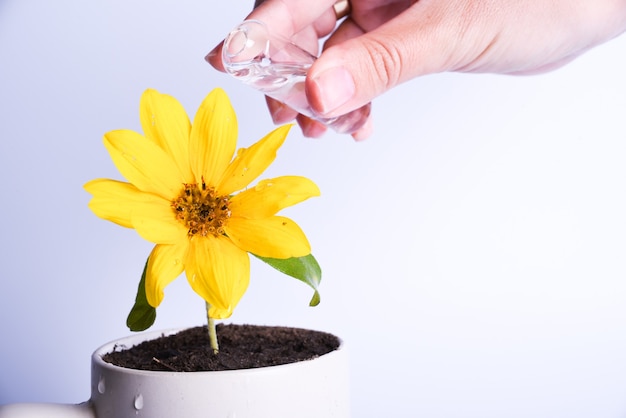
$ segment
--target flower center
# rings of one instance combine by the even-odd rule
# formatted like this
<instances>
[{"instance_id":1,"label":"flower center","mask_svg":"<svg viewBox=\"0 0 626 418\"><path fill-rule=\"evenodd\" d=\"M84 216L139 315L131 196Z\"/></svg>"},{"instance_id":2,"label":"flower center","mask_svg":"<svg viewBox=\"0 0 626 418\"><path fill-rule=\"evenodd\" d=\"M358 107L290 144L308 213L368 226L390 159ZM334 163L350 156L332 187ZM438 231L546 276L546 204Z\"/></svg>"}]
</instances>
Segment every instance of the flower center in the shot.
<instances>
[{"instance_id":1,"label":"flower center","mask_svg":"<svg viewBox=\"0 0 626 418\"><path fill-rule=\"evenodd\" d=\"M176 217L188 230L188 235L190 238L195 235L206 236L210 234L217 236L225 234L224 227L231 215L229 208L230 202L228 196L221 196L217 195L213 187L207 187L203 180L200 185L195 183L189 184L185 184L181 192L172 202L171 206L175 213Z\"/></svg>"}]
</instances>

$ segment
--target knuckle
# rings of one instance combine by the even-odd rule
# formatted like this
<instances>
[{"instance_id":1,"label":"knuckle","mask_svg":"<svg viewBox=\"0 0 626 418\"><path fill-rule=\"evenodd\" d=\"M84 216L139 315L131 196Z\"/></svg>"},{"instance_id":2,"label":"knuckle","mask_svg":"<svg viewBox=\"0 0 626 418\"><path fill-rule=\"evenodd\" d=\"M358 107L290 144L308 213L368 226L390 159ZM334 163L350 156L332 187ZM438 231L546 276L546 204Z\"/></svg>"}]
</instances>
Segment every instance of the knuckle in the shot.
<instances>
[{"instance_id":1,"label":"knuckle","mask_svg":"<svg viewBox=\"0 0 626 418\"><path fill-rule=\"evenodd\" d=\"M395 42L385 40L371 39L367 49L369 54L370 68L368 72L371 76L373 84L381 86L385 90L394 86L398 83L402 68L403 61L403 57Z\"/></svg>"}]
</instances>

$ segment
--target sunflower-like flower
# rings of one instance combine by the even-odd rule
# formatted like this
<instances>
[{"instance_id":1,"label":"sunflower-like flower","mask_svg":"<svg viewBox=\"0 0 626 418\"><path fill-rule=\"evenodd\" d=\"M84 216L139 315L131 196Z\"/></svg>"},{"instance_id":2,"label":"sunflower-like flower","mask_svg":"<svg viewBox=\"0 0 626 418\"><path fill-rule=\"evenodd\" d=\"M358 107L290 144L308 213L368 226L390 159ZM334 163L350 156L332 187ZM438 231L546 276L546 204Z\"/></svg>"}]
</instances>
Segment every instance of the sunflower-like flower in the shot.
<instances>
[{"instance_id":1,"label":"sunflower-like flower","mask_svg":"<svg viewBox=\"0 0 626 418\"><path fill-rule=\"evenodd\" d=\"M253 187L247 188L273 161L291 126L279 127L248 148L239 149L235 155L238 127L235 113L224 90L215 89L205 98L191 123L181 104L174 98L151 89L144 92L140 102L140 122L145 135L129 130L110 131L104 137L104 143L115 165L128 182L105 179L96 179L87 183L84 188L93 195L88 207L98 216L125 227L134 228L140 236L156 244L149 256L145 270L145 295L149 304L156 308L164 298L164 288L184 271L191 288L209 304L209 317L219 319L229 317L245 292L249 283L250 269L249 252L262 258L283 259L308 256L311 252L309 242L300 227L291 219L275 215L282 209L319 194L319 189L310 179L297 176L284 176L262 181Z\"/></svg>"}]
</instances>

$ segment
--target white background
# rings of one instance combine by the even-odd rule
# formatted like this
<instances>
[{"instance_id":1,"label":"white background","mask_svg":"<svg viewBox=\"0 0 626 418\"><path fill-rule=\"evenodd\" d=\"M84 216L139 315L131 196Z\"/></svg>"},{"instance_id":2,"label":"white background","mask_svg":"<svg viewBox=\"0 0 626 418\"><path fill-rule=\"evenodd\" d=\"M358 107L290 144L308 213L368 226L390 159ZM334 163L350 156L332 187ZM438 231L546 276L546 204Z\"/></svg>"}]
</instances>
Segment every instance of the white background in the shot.
<instances>
[{"instance_id":1,"label":"white background","mask_svg":"<svg viewBox=\"0 0 626 418\"><path fill-rule=\"evenodd\" d=\"M362 144L332 133L319 140L307 139L295 128L266 176L298 173L316 180L323 195L286 211L307 233L324 271L321 306L308 308L309 288L254 262L251 287L229 322L302 326L330 331L344 338L350 346L354 418L576 417L613 418L626 416L626 65L624 36L590 52L567 67L547 75L519 78L488 75L436 75L413 80L374 101L375 135ZM82 402L89 397L90 354L101 344L128 334L125 321L146 256L152 247L135 233L99 219L88 210L83 184L96 177L120 178L100 141L106 131L121 128L140 130L137 105L142 91L150 87L176 96L192 116L205 94L219 85L229 93L240 120L240 144L248 146L273 128L260 94L216 71L203 61L204 55L249 11L250 1L216 2L193 0L24 1L0 0L0 328L0 402ZM204 324L203 304L182 277L168 287L154 329Z\"/></svg>"}]
</instances>

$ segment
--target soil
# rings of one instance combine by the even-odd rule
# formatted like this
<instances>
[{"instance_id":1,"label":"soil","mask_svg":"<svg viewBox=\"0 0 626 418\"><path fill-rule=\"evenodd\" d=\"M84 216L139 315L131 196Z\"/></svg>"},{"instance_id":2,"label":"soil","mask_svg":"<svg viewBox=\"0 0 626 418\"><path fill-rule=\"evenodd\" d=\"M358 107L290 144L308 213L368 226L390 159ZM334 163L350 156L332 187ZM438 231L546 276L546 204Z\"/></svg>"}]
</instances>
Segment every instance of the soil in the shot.
<instances>
[{"instance_id":1,"label":"soil","mask_svg":"<svg viewBox=\"0 0 626 418\"><path fill-rule=\"evenodd\" d=\"M297 328L230 324L218 324L216 328L219 342L219 354L214 354L210 344L206 327L189 328L178 333L143 342L135 346L116 350L103 356L104 361L123 367L142 370L190 372L247 369L285 364L312 359L335 350L339 347L339 339L334 335L318 331Z\"/></svg>"}]
</instances>

